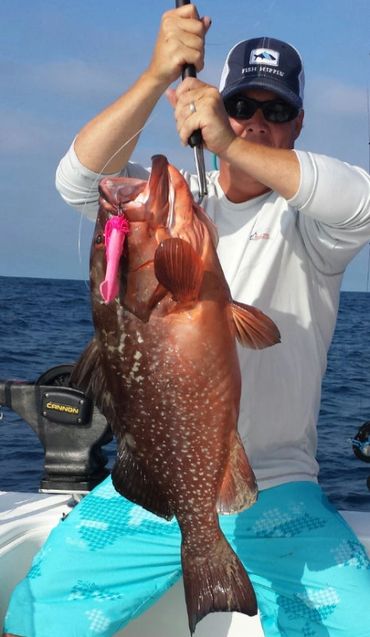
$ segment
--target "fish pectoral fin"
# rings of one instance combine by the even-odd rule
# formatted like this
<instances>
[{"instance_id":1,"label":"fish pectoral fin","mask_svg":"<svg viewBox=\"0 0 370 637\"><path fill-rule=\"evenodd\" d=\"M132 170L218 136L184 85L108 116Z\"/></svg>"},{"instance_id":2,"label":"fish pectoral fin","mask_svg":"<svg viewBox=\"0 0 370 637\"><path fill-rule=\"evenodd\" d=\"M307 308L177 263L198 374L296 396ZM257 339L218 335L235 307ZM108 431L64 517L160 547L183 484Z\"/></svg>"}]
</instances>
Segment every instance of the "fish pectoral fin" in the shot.
<instances>
[{"instance_id":1,"label":"fish pectoral fin","mask_svg":"<svg viewBox=\"0 0 370 637\"><path fill-rule=\"evenodd\" d=\"M186 550L183 541L182 548L182 564L185 596L189 623L190 633L193 634L197 623L210 612L220 611L229 612L236 611L253 617L257 612L257 602L254 590L249 577L241 562L227 541L224 535L220 533L219 540L209 547L208 553L201 557L191 554L191 549Z\"/></svg>"},{"instance_id":2,"label":"fish pectoral fin","mask_svg":"<svg viewBox=\"0 0 370 637\"><path fill-rule=\"evenodd\" d=\"M160 243L156 251L154 260L155 274L158 280L172 295L175 301L182 302L197 301L200 289L203 279L204 268L202 260L192 247L190 243L179 238L171 238L165 240Z\"/></svg>"},{"instance_id":3,"label":"fish pectoral fin","mask_svg":"<svg viewBox=\"0 0 370 637\"><path fill-rule=\"evenodd\" d=\"M218 497L217 504L217 509L219 513L226 514L231 514L239 512L251 506L256 502L258 495L258 489L254 473L248 459L242 442L239 434L236 430L233 435L233 439L230 446L230 452L229 461L225 471Z\"/></svg>"},{"instance_id":4,"label":"fish pectoral fin","mask_svg":"<svg viewBox=\"0 0 370 637\"><path fill-rule=\"evenodd\" d=\"M120 440L116 461L112 471L112 481L117 492L131 501L141 506L152 513L169 520L174 516L174 512L170 506L168 500L162 493L158 485L151 475L150 477L146 470L137 460L127 444L124 440Z\"/></svg>"},{"instance_id":5,"label":"fish pectoral fin","mask_svg":"<svg viewBox=\"0 0 370 637\"><path fill-rule=\"evenodd\" d=\"M254 349L262 349L281 342L280 333L275 323L269 317L256 307L245 304L235 301L231 303L232 315L238 341L244 346Z\"/></svg>"}]
</instances>

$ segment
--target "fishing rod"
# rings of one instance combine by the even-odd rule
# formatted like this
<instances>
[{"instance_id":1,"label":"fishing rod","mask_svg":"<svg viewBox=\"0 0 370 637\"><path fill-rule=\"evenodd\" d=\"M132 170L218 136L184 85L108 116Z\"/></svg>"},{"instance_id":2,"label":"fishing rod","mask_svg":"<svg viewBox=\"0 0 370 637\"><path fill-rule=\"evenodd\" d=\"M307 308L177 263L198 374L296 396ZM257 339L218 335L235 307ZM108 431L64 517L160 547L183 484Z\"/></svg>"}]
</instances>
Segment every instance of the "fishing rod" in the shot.
<instances>
[{"instance_id":1,"label":"fishing rod","mask_svg":"<svg viewBox=\"0 0 370 637\"><path fill-rule=\"evenodd\" d=\"M188 143L194 152L194 159L197 173L199 189L199 194L198 205L202 202L203 198L208 194L207 188L203 144L203 140L201 130L197 129L189 136ZM189 77L197 78L195 66L192 64L184 64L182 72L182 79ZM176 0L176 9L185 5L190 4L190 0ZM190 106L192 106L195 113L195 106L193 102Z\"/></svg>"},{"instance_id":2,"label":"fishing rod","mask_svg":"<svg viewBox=\"0 0 370 637\"><path fill-rule=\"evenodd\" d=\"M201 131L198 129L191 134L188 141L189 145L193 148L202 144L203 142ZM186 64L183 66L182 77L183 80L188 77L196 78L197 76L196 70L194 64ZM178 8L190 4L190 0L176 0L176 8Z\"/></svg>"}]
</instances>

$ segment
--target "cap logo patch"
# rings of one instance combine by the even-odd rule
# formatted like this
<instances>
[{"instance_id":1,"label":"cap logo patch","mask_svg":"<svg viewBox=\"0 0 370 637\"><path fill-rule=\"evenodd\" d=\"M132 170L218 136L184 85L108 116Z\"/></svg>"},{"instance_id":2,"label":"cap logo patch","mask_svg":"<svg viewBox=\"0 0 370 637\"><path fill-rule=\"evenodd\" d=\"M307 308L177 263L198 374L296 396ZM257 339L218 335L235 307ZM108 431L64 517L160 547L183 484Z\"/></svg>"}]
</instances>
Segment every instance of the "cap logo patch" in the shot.
<instances>
[{"instance_id":1,"label":"cap logo patch","mask_svg":"<svg viewBox=\"0 0 370 637\"><path fill-rule=\"evenodd\" d=\"M257 64L274 66L278 66L280 53L274 50L261 48L252 49L250 57L249 64Z\"/></svg>"}]
</instances>

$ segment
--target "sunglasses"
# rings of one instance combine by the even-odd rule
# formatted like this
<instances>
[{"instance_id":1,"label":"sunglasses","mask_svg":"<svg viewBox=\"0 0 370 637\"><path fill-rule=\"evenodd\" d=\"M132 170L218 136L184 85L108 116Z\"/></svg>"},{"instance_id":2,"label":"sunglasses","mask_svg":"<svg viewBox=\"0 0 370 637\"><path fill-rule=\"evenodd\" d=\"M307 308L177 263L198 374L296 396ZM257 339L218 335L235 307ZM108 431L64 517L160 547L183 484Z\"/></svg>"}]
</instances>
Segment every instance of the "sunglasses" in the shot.
<instances>
[{"instance_id":1,"label":"sunglasses","mask_svg":"<svg viewBox=\"0 0 370 637\"><path fill-rule=\"evenodd\" d=\"M280 99L276 99L263 101L256 100L242 95L236 95L225 100L224 104L227 114L231 117L238 120L250 119L258 109L261 109L264 117L268 122L275 123L285 123L294 119L298 115L299 109Z\"/></svg>"}]
</instances>

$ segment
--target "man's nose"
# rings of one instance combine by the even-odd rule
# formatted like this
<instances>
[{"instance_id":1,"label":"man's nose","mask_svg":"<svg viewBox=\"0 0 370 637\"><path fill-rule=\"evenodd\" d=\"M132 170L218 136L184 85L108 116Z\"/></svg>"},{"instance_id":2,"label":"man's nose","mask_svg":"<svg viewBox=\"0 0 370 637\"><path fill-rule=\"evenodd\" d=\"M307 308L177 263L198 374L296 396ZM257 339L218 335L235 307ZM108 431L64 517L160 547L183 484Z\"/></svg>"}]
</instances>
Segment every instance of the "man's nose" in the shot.
<instances>
[{"instance_id":1,"label":"man's nose","mask_svg":"<svg viewBox=\"0 0 370 637\"><path fill-rule=\"evenodd\" d=\"M255 112L252 117L245 121L245 128L247 129L263 131L267 130L268 126L268 124L265 119L262 111L259 107Z\"/></svg>"}]
</instances>

